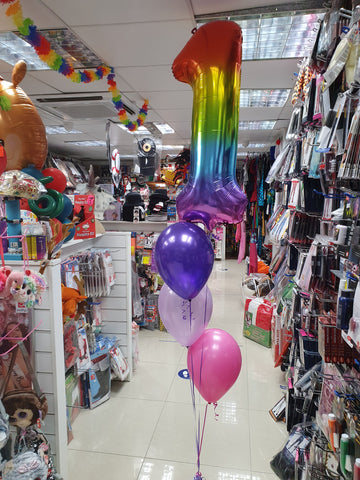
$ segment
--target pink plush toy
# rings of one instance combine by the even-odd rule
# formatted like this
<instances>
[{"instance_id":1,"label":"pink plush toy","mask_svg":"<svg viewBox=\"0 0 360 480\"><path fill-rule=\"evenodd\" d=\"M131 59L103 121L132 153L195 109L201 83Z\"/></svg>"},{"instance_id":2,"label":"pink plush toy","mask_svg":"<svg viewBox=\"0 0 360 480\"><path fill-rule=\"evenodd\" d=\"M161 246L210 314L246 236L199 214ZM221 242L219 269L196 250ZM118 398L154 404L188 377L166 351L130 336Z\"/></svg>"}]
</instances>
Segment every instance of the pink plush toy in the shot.
<instances>
[{"instance_id":1,"label":"pink plush toy","mask_svg":"<svg viewBox=\"0 0 360 480\"><path fill-rule=\"evenodd\" d=\"M14 270L9 275L7 279L4 291L4 297L8 297L9 295L13 295L14 292L15 294L16 289L20 289L22 286L24 279L24 273L20 271Z\"/></svg>"},{"instance_id":2,"label":"pink plush toy","mask_svg":"<svg viewBox=\"0 0 360 480\"><path fill-rule=\"evenodd\" d=\"M4 290L6 285L7 279L11 272L11 267L0 267L0 292L1 294Z\"/></svg>"}]
</instances>

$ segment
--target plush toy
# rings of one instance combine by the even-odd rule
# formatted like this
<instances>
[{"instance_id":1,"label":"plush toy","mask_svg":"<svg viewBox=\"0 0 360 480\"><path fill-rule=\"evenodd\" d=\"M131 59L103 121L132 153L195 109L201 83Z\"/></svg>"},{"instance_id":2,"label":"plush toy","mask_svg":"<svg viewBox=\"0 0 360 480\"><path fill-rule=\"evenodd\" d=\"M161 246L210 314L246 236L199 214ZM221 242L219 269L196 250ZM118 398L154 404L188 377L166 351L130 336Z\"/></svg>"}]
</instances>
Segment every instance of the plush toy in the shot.
<instances>
[{"instance_id":1,"label":"plush toy","mask_svg":"<svg viewBox=\"0 0 360 480\"><path fill-rule=\"evenodd\" d=\"M26 270L26 275L33 279L36 285L36 287L35 300L38 305L41 305L42 301L41 295L42 297L42 295L45 291L47 287L47 282L45 278L41 273L32 271L30 270Z\"/></svg>"},{"instance_id":2,"label":"plush toy","mask_svg":"<svg viewBox=\"0 0 360 480\"><path fill-rule=\"evenodd\" d=\"M62 306L63 318L68 317L72 318L76 315L78 308L78 304L82 302L88 298L84 295L80 294L79 290L62 285Z\"/></svg>"},{"instance_id":3,"label":"plush toy","mask_svg":"<svg viewBox=\"0 0 360 480\"><path fill-rule=\"evenodd\" d=\"M6 281L5 288L3 292L3 297L7 297L13 294L14 293L16 289L20 289L23 283L24 279L24 272L16 270L12 270L9 274Z\"/></svg>"}]
</instances>

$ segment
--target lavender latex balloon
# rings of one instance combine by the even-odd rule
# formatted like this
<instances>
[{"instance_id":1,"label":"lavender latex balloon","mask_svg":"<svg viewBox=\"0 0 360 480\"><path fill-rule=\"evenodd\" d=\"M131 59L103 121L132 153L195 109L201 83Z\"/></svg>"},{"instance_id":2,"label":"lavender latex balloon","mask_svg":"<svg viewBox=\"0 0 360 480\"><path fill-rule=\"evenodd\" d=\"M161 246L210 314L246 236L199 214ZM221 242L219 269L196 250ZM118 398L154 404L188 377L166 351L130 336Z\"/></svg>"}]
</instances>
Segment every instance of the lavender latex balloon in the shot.
<instances>
[{"instance_id":1,"label":"lavender latex balloon","mask_svg":"<svg viewBox=\"0 0 360 480\"><path fill-rule=\"evenodd\" d=\"M209 322L212 314L213 304L211 293L207 285L202 289L199 294L190 301L180 297L165 284L164 284L160 292L158 302L158 306L161 319L167 330L175 339L179 343L184 346L190 346L199 338L205 329Z\"/></svg>"},{"instance_id":2,"label":"lavender latex balloon","mask_svg":"<svg viewBox=\"0 0 360 480\"><path fill-rule=\"evenodd\" d=\"M214 254L213 247L209 238L201 228L191 223L185 222L179 222L171 225L164 230L160 235L155 246L155 257L156 263L159 273L165 282L176 294L184 299L191 299L197 296L206 283L211 273L214 261Z\"/></svg>"}]
</instances>

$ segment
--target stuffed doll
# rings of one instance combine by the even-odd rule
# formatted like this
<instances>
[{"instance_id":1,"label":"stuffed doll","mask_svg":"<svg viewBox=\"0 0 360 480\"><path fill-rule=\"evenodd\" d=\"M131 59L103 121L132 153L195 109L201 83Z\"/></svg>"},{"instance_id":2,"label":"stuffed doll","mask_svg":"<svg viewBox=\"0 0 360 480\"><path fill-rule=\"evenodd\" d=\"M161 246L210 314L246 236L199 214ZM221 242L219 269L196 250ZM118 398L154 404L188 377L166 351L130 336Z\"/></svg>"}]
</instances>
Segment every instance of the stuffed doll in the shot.
<instances>
[{"instance_id":1,"label":"stuffed doll","mask_svg":"<svg viewBox=\"0 0 360 480\"><path fill-rule=\"evenodd\" d=\"M65 287L67 286L62 285L62 306L63 318L68 317L72 318L76 316L78 305L79 303L87 299L86 295L81 295L79 291L73 288Z\"/></svg>"},{"instance_id":2,"label":"stuffed doll","mask_svg":"<svg viewBox=\"0 0 360 480\"><path fill-rule=\"evenodd\" d=\"M6 281L5 288L3 292L3 297L7 297L13 294L13 291L15 294L16 289L17 289L21 288L24 280L24 273L20 271L16 270L12 270L9 274Z\"/></svg>"},{"instance_id":3,"label":"stuffed doll","mask_svg":"<svg viewBox=\"0 0 360 480\"><path fill-rule=\"evenodd\" d=\"M45 278L41 273L28 270L25 271L26 275L32 279L36 283L35 302L39 305L41 305L42 301L42 297L41 299L42 294L46 291L47 285L48 287L47 282Z\"/></svg>"}]
</instances>

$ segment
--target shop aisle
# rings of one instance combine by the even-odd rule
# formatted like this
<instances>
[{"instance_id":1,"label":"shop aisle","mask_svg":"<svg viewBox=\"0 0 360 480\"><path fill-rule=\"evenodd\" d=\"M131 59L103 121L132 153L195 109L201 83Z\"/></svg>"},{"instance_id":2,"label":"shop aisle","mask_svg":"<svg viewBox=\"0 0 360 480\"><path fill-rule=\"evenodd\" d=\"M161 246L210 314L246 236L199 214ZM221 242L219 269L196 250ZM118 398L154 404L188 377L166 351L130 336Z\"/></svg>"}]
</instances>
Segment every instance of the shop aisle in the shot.
<instances>
[{"instance_id":1,"label":"shop aisle","mask_svg":"<svg viewBox=\"0 0 360 480\"><path fill-rule=\"evenodd\" d=\"M130 383L114 384L111 399L96 409L83 411L74 423L74 438L69 447L69 480L192 480L196 472L195 425L189 382L179 377L177 372L186 367L186 349L175 342L169 334L158 331L141 330L139 337L140 359L133 379ZM269 462L272 457L285 443L287 436L285 425L273 421L268 412L283 394L280 386L285 381L282 372L274 368L270 350L244 338L242 334L243 308L241 298L241 275L245 265L239 266L235 260L216 262L208 284L213 296L214 310L209 326L226 330L239 342L243 358L243 366L237 382L219 402L217 421L211 407L208 414L201 458L201 471L206 480L268 480L278 478L272 473ZM206 404L202 401L203 410Z\"/></svg>"}]
</instances>

